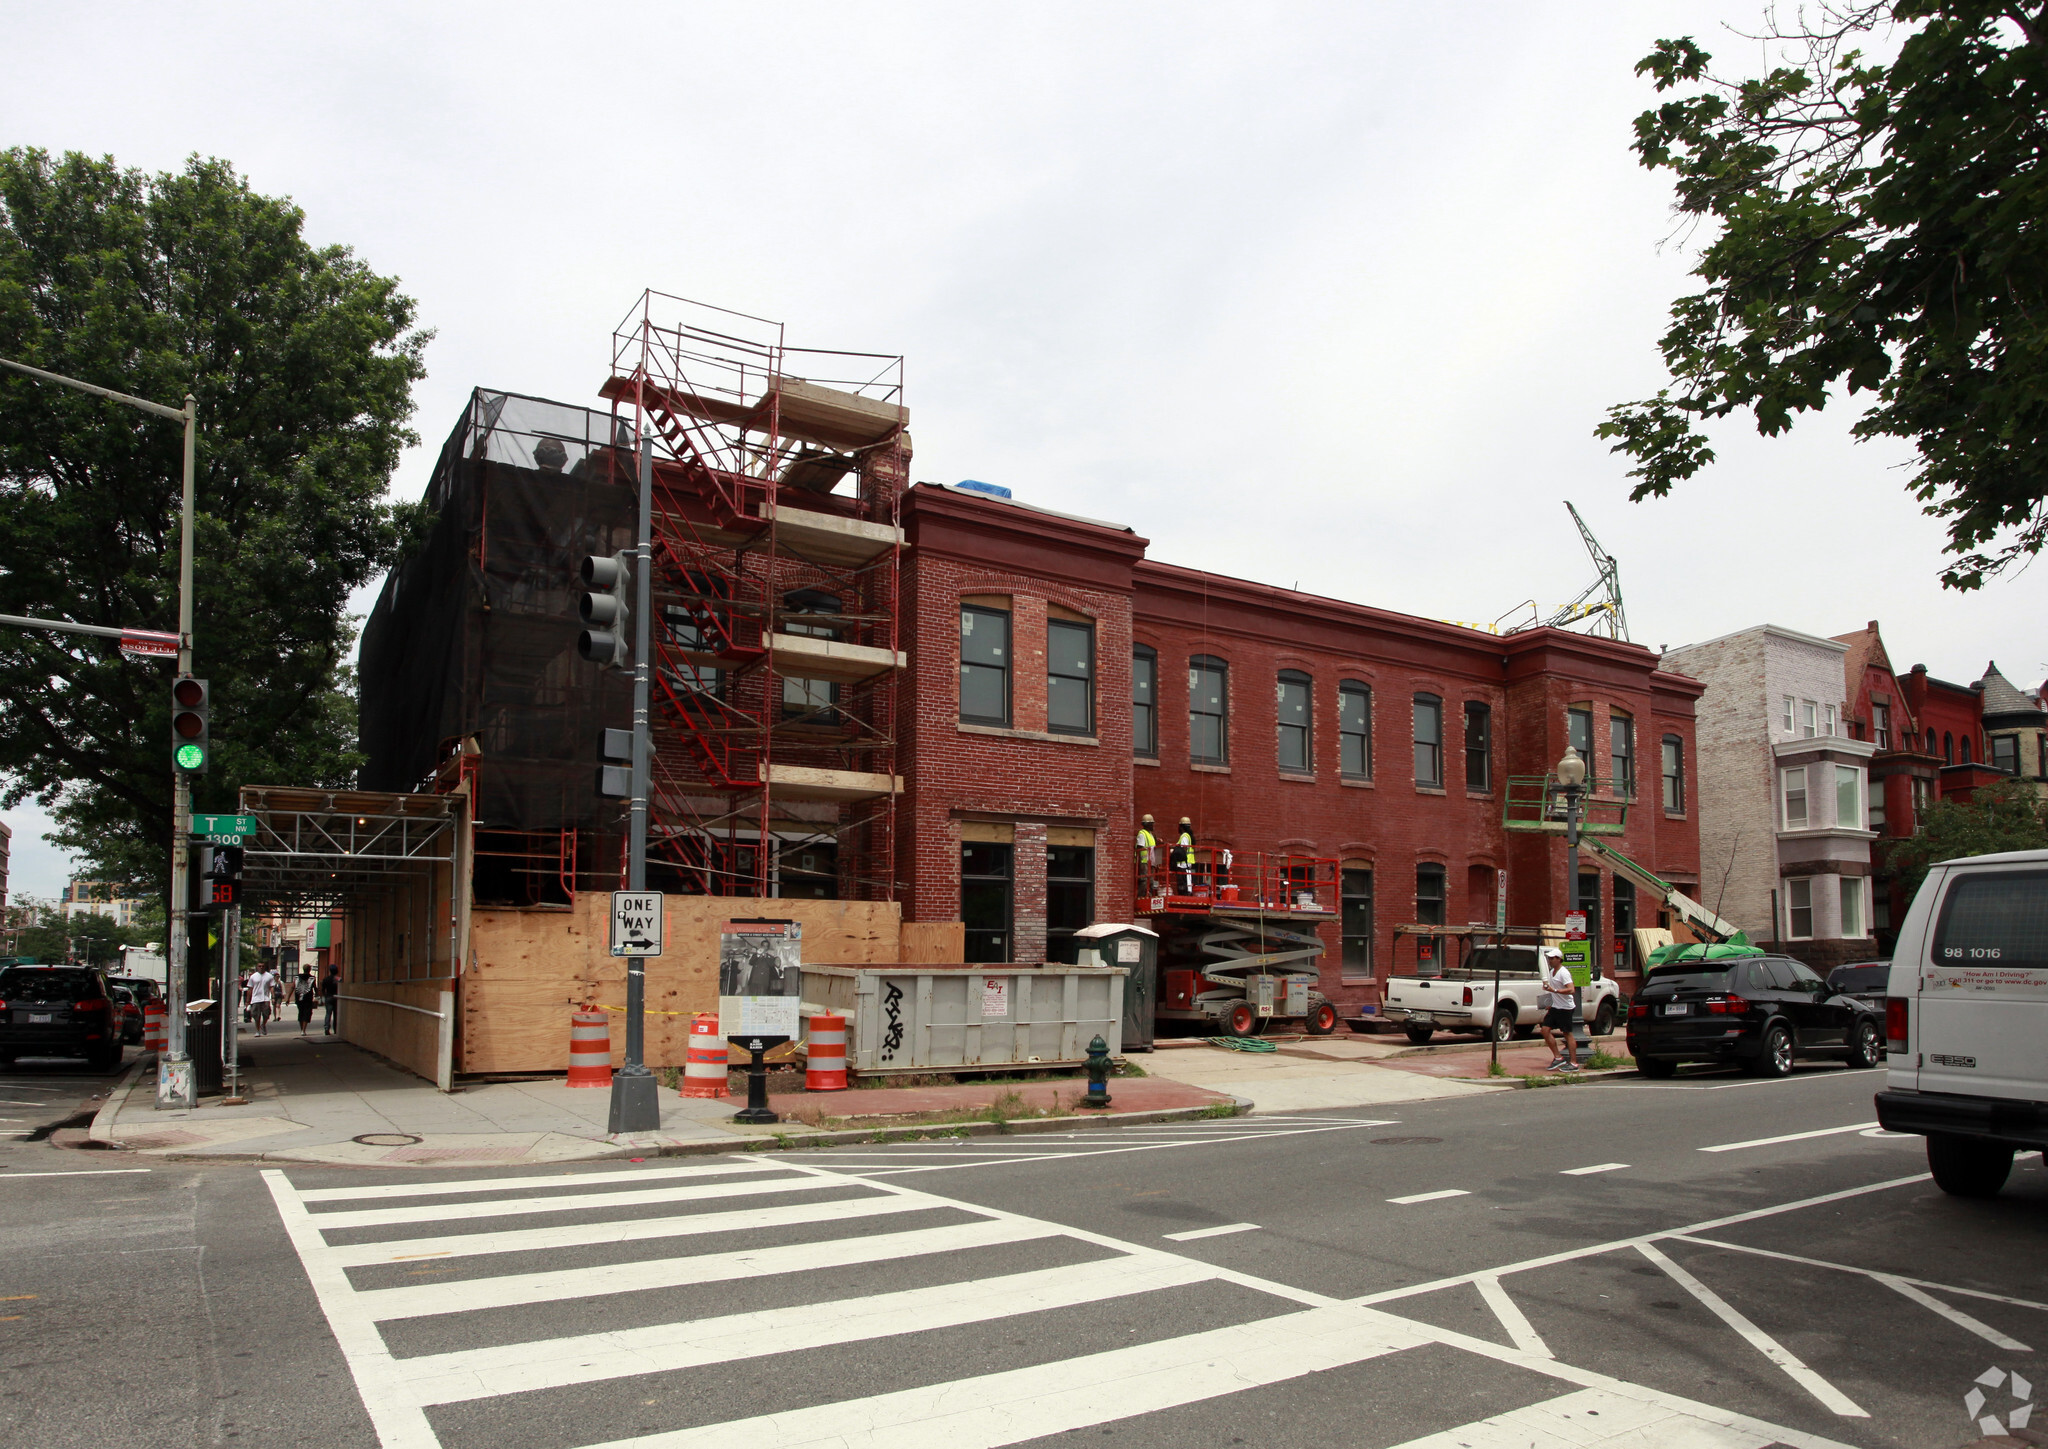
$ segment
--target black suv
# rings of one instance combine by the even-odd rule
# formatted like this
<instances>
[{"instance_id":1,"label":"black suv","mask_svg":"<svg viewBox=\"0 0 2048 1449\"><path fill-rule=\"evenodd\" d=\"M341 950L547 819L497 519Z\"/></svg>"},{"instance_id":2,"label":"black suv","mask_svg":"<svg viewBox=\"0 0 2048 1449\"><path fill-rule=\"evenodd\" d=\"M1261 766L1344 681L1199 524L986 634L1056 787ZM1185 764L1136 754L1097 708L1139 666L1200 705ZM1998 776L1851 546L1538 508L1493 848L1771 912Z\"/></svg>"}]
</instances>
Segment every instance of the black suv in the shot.
<instances>
[{"instance_id":1,"label":"black suv","mask_svg":"<svg viewBox=\"0 0 2048 1449\"><path fill-rule=\"evenodd\" d=\"M0 970L0 1065L10 1064L19 1056L84 1056L99 1070L111 1069L121 1062L123 1025L119 1009L102 971L79 967L13 965Z\"/></svg>"},{"instance_id":2,"label":"black suv","mask_svg":"<svg viewBox=\"0 0 2048 1449\"><path fill-rule=\"evenodd\" d=\"M1669 1078L1682 1062L1738 1062L1753 1074L1782 1077L1789 1074L1796 1056L1840 1056L1858 1068L1880 1064L1885 1054L1884 1014L1857 998L1834 990L1807 966L1786 956L1671 961L1652 970L1629 1009L1627 1043L1643 1076Z\"/></svg>"}]
</instances>

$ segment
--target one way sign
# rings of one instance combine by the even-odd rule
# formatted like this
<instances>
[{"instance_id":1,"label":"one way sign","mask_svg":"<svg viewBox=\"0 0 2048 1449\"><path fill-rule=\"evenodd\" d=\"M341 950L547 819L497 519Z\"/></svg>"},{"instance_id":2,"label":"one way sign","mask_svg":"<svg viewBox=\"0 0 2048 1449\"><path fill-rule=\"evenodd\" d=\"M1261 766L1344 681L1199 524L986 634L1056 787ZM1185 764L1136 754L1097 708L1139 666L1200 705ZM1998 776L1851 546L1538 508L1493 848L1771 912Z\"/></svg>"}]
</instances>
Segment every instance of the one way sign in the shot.
<instances>
[{"instance_id":1,"label":"one way sign","mask_svg":"<svg viewBox=\"0 0 2048 1449\"><path fill-rule=\"evenodd\" d=\"M616 957L660 957L663 952L664 892L613 892L610 935L610 954Z\"/></svg>"}]
</instances>

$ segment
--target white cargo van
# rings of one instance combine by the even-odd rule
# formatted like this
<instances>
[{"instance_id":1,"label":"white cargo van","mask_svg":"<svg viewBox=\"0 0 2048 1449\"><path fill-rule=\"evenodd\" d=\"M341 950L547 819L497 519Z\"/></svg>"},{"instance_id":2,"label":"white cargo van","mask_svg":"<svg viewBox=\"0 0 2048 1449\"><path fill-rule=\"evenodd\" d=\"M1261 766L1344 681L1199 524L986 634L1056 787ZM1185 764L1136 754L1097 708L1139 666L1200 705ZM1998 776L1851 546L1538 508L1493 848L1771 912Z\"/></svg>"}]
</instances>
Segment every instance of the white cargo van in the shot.
<instances>
[{"instance_id":1,"label":"white cargo van","mask_svg":"<svg viewBox=\"0 0 2048 1449\"><path fill-rule=\"evenodd\" d=\"M1960 858L1933 866L1907 914L1896 943L1887 991L1888 1085L1876 1098L1879 1121L1888 1130L1926 1135L1929 1166L1938 1185L1954 1195L1995 1196L2007 1179L2015 1151L2048 1150L2048 850Z\"/></svg>"}]
</instances>

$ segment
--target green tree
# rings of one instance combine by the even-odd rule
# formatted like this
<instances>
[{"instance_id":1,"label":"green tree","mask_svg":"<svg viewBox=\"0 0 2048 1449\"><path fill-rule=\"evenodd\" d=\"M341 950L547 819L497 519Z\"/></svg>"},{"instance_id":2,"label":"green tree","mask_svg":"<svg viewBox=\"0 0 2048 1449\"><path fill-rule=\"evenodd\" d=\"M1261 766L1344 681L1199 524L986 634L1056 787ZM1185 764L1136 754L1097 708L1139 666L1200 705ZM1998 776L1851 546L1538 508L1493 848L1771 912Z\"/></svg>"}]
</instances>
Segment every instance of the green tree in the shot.
<instances>
[{"instance_id":1,"label":"green tree","mask_svg":"<svg viewBox=\"0 0 2048 1449\"><path fill-rule=\"evenodd\" d=\"M1768 437L1847 392L1868 399L1854 435L1907 439L1918 450L1909 490L1948 527L1943 583L1967 590L2048 544L2048 166L2048 4L1981 0L1893 0L1889 3L1824 4L1812 24L1766 36L1788 60L1757 79L1719 79L1692 39L1663 40L1636 68L1674 97L1637 118L1634 148L1646 167L1673 175L1678 212L1708 233L1694 272L1706 289L1676 300L1660 347L1673 384L1652 398L1614 407L1597 431L1635 461L1633 499L1663 495L1714 459L1699 423L1745 409ZM1897 49L1887 64L1857 48L1868 37Z\"/></svg>"},{"instance_id":2,"label":"green tree","mask_svg":"<svg viewBox=\"0 0 2048 1449\"><path fill-rule=\"evenodd\" d=\"M1941 801L1926 812L1920 833L1892 844L1886 856L1886 870L1905 885L1908 898L1916 892L1931 865L1946 860L2008 851L2048 849L2048 800L2039 795L2033 785L2024 779L2005 779L1975 790L1969 802Z\"/></svg>"},{"instance_id":3,"label":"green tree","mask_svg":"<svg viewBox=\"0 0 2048 1449\"><path fill-rule=\"evenodd\" d=\"M197 809L232 810L242 782L349 786L357 766L348 595L394 557L416 511L382 501L391 472L408 442L412 384L424 374L413 302L342 246L312 246L289 199L260 196L224 161L193 158L181 172L146 175L108 160L19 149L0 153L0 355L175 406L189 390L199 403L195 593L196 673L212 681L214 762L194 791ZM176 629L181 430L120 405L0 370L0 612L167 630ZM111 639L0 629L0 782L9 805L32 795L53 809L58 840L85 856L83 875L163 889L169 837L168 669L122 660Z\"/></svg>"}]
</instances>

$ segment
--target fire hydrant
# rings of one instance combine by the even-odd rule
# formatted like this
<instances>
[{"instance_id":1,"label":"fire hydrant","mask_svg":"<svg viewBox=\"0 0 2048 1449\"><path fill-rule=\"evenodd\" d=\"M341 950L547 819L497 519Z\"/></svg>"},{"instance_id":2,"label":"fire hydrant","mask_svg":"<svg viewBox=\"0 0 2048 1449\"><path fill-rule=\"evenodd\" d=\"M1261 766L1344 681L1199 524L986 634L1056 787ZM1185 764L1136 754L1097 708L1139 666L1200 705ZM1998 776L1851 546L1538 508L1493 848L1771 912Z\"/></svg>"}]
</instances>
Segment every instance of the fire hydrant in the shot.
<instances>
[{"instance_id":1,"label":"fire hydrant","mask_svg":"<svg viewBox=\"0 0 2048 1449\"><path fill-rule=\"evenodd\" d=\"M1112 1104L1106 1083L1112 1066L1105 1038L1098 1034L1090 1042L1087 1055L1088 1091L1079 1103L1088 1108L1107 1108Z\"/></svg>"}]
</instances>

